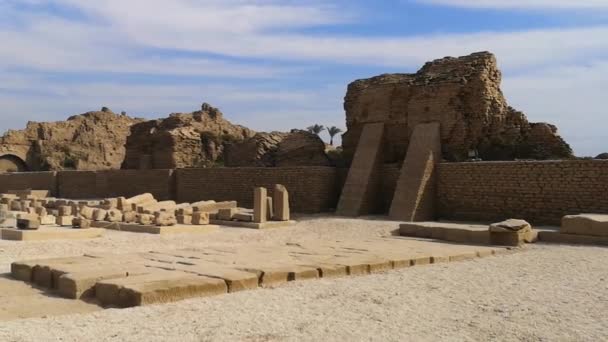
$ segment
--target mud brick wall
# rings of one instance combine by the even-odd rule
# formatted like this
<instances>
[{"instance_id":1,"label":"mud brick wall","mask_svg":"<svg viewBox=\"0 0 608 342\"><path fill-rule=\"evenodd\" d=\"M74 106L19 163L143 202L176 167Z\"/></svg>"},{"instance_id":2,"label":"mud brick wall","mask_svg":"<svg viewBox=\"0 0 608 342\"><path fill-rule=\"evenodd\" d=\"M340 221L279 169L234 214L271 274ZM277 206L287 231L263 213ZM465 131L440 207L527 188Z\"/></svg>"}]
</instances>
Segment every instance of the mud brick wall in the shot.
<instances>
[{"instance_id":1,"label":"mud brick wall","mask_svg":"<svg viewBox=\"0 0 608 342\"><path fill-rule=\"evenodd\" d=\"M608 213L608 161L592 160L573 160L569 161L504 162L456 163L444 163L439 165L438 191L439 213L442 218L453 219L493 221L511 218L519 218L528 220L538 224L559 224L562 216L570 214L591 213Z\"/></svg>"},{"instance_id":2,"label":"mud brick wall","mask_svg":"<svg viewBox=\"0 0 608 342\"><path fill-rule=\"evenodd\" d=\"M283 168L218 168L196 169L176 169L177 202L194 202L204 200L214 200L219 201L236 200L242 207L252 207L253 187L267 187L271 196L274 184L282 184L286 186L290 194L291 207L294 212L308 213L328 212L336 207L339 194L339 169L327 167L287 167Z\"/></svg>"},{"instance_id":3,"label":"mud brick wall","mask_svg":"<svg viewBox=\"0 0 608 342\"><path fill-rule=\"evenodd\" d=\"M76 199L113 197L122 196L129 197L148 192L153 194L158 200L166 200L174 198L174 185L173 170L114 170L110 171L63 171L58 173L57 178L59 196L67 198L76 198Z\"/></svg>"},{"instance_id":4,"label":"mud brick wall","mask_svg":"<svg viewBox=\"0 0 608 342\"><path fill-rule=\"evenodd\" d=\"M0 174L0 194L9 190L24 190L28 189L41 190L49 190L54 196L57 193L56 172L28 172L26 173L6 173Z\"/></svg>"}]
</instances>

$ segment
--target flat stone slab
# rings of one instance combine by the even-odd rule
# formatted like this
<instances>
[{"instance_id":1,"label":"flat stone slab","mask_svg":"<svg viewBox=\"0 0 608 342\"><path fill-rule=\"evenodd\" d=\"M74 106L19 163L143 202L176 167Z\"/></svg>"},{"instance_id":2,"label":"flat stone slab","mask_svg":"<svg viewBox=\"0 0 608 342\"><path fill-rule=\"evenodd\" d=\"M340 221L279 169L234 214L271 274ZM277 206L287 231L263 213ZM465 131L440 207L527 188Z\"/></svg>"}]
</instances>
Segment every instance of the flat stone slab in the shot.
<instances>
[{"instance_id":1,"label":"flat stone slab","mask_svg":"<svg viewBox=\"0 0 608 342\"><path fill-rule=\"evenodd\" d=\"M562 244L579 245L608 246L608 237L587 235L573 234L567 234L563 233L557 228L551 228L541 227L539 231L538 236L539 241L547 243L555 243Z\"/></svg>"},{"instance_id":2,"label":"flat stone slab","mask_svg":"<svg viewBox=\"0 0 608 342\"><path fill-rule=\"evenodd\" d=\"M485 245L492 245L491 232L490 234L489 225L485 225L465 223L439 222L430 221L428 222L408 222L400 225L400 235L403 236L423 238L440 240L461 243L465 243ZM526 233L524 238L526 242L530 243L538 241L538 231L533 229L532 231Z\"/></svg>"},{"instance_id":3,"label":"flat stone slab","mask_svg":"<svg viewBox=\"0 0 608 342\"><path fill-rule=\"evenodd\" d=\"M3 240L20 241L33 241L56 240L87 239L91 239L100 237L104 234L104 230L95 228L83 229L78 229L58 227L41 227L37 230L22 230L6 228L7 229L1 229L1 237Z\"/></svg>"},{"instance_id":4,"label":"flat stone slab","mask_svg":"<svg viewBox=\"0 0 608 342\"><path fill-rule=\"evenodd\" d=\"M212 224L224 226L244 228L257 229L265 229L282 228L291 226L296 224L297 222L292 220L288 221L268 221L263 223L259 223L238 221L232 221L212 219L210 222Z\"/></svg>"},{"instance_id":5,"label":"flat stone slab","mask_svg":"<svg viewBox=\"0 0 608 342\"><path fill-rule=\"evenodd\" d=\"M126 223L114 223L99 221L101 222L93 222L91 226L105 229L138 233L143 233L161 235L181 234L190 233L208 233L217 231L219 229L219 225L185 225L165 226L145 225Z\"/></svg>"},{"instance_id":6,"label":"flat stone slab","mask_svg":"<svg viewBox=\"0 0 608 342\"><path fill-rule=\"evenodd\" d=\"M353 276L362 276L409 267L448 262L462 261L501 253L506 248L465 245L449 245L396 237L385 237L351 241L313 241L272 245L243 245L156 251L115 255L87 255L78 257L35 260L11 263L11 275L14 279L32 283L64 298L77 299L95 299L104 306L115 307L127 307L170 302L188 298L208 296L266 287L273 287L294 281Z\"/></svg>"},{"instance_id":7,"label":"flat stone slab","mask_svg":"<svg viewBox=\"0 0 608 342\"><path fill-rule=\"evenodd\" d=\"M608 215L594 214L582 214L578 215L570 215L563 217L560 232L563 234L582 235L604 237L608 238Z\"/></svg>"}]
</instances>

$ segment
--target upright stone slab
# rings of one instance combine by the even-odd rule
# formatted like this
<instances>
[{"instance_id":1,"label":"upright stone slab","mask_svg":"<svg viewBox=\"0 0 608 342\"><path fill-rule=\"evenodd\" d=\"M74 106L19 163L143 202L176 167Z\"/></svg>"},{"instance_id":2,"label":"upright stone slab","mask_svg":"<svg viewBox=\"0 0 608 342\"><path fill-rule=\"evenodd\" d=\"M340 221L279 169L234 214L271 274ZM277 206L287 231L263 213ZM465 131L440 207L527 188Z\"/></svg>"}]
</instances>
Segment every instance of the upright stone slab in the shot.
<instances>
[{"instance_id":1,"label":"upright stone slab","mask_svg":"<svg viewBox=\"0 0 608 342\"><path fill-rule=\"evenodd\" d=\"M384 123L373 123L364 125L364 127L341 195L336 213L343 216L357 216L370 213L377 207L375 197L377 193L378 183L377 175L378 169L378 165L381 160L381 150L383 146L384 128Z\"/></svg>"},{"instance_id":2,"label":"upright stone slab","mask_svg":"<svg viewBox=\"0 0 608 342\"><path fill-rule=\"evenodd\" d=\"M290 216L289 195L286 187L280 184L276 184L273 191L273 197L274 215L273 219L277 221L290 221Z\"/></svg>"},{"instance_id":3,"label":"upright stone slab","mask_svg":"<svg viewBox=\"0 0 608 342\"><path fill-rule=\"evenodd\" d=\"M254 188L254 223L263 223L267 221L267 189L262 187Z\"/></svg>"},{"instance_id":4,"label":"upright stone slab","mask_svg":"<svg viewBox=\"0 0 608 342\"><path fill-rule=\"evenodd\" d=\"M440 123L436 122L418 124L414 129L393 198L389 214L392 219L403 221L427 221L435 219L434 206L436 173L435 166L441 159Z\"/></svg>"}]
</instances>

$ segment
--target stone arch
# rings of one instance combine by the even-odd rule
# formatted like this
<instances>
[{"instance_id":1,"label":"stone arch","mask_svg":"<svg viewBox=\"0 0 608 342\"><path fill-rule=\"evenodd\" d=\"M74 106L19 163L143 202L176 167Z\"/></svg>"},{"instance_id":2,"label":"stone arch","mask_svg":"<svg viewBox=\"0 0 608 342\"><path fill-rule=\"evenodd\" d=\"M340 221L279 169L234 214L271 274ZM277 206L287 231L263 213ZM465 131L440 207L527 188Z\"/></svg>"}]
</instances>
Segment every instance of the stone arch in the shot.
<instances>
[{"instance_id":1,"label":"stone arch","mask_svg":"<svg viewBox=\"0 0 608 342\"><path fill-rule=\"evenodd\" d=\"M0 155L0 173L9 172L21 172L28 171L28 167L26 163L20 158L14 155L10 154Z\"/></svg>"}]
</instances>

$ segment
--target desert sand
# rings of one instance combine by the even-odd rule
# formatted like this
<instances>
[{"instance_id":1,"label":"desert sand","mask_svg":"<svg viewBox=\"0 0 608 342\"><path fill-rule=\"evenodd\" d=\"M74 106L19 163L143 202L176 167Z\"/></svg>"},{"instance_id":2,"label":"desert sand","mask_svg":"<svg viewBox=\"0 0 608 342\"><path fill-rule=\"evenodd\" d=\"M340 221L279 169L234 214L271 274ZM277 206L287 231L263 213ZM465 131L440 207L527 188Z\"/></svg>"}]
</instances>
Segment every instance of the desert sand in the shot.
<instances>
[{"instance_id":1,"label":"desert sand","mask_svg":"<svg viewBox=\"0 0 608 342\"><path fill-rule=\"evenodd\" d=\"M480 341L599 341L608 338L608 249L599 247L581 247L536 244L512 253L469 261L416 267L369 276L294 282L278 288L257 290L161 305L120 310L114 309L103 310L91 304L47 297L40 304L54 307L58 310L37 318L34 312L26 319L0 318L0 341L222 341L229 340L262 341L374 340L381 341ZM108 231L102 239L76 241L16 242L0 241L0 272L8 272L11 262L16 260L79 255L86 253L123 253L164 248L177 248L248 244L279 244L297 241L355 239L389 235L397 229L397 223L380 219L359 220L317 216L299 217L300 223L292 228L263 231L234 228L208 234L191 234L163 236ZM2 303L9 303L6 290L0 297Z\"/></svg>"}]
</instances>

